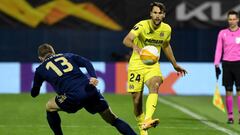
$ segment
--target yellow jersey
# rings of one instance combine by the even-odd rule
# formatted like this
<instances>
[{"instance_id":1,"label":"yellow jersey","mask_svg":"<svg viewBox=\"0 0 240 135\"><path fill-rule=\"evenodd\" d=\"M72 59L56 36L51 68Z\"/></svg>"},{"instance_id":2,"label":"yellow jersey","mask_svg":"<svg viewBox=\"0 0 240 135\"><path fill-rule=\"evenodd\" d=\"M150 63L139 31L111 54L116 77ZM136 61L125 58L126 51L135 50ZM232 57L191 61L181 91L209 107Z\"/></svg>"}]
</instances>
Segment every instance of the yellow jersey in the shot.
<instances>
[{"instance_id":1,"label":"yellow jersey","mask_svg":"<svg viewBox=\"0 0 240 135\"><path fill-rule=\"evenodd\" d=\"M167 24L163 22L161 22L160 26L156 29L154 29L151 23L151 20L149 19L147 20L143 20L136 24L130 32L135 35L134 44L138 46L140 48L142 48L149 45L155 46L159 50L159 54L161 51L161 47L165 46L163 45L168 45L169 41L170 43L171 35L171 27ZM129 69L141 69L154 66L159 66L159 65L158 61L156 64L152 65L145 65L141 60L139 54L134 51L133 50L129 63ZM160 57L160 54L159 55Z\"/></svg>"}]
</instances>

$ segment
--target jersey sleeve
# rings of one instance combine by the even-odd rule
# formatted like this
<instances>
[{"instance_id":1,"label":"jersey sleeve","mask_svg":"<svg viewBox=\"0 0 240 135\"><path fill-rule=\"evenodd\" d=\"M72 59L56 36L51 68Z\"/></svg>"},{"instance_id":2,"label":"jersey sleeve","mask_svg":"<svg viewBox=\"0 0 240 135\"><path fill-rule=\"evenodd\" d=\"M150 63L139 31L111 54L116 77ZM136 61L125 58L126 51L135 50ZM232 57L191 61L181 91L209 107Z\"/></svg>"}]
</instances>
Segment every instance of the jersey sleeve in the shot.
<instances>
[{"instance_id":1,"label":"jersey sleeve","mask_svg":"<svg viewBox=\"0 0 240 135\"><path fill-rule=\"evenodd\" d=\"M40 92L40 88L44 80L41 76L38 70L37 69L34 75L34 79L33 86L31 90L31 95L32 97L36 97L39 93Z\"/></svg>"},{"instance_id":2,"label":"jersey sleeve","mask_svg":"<svg viewBox=\"0 0 240 135\"><path fill-rule=\"evenodd\" d=\"M72 55L74 56L72 56L75 62L76 62L79 67L85 67L88 73L91 77L93 77L97 78L97 76L94 68L90 61L89 59L88 61L88 59L78 55L74 54Z\"/></svg>"},{"instance_id":3,"label":"jersey sleeve","mask_svg":"<svg viewBox=\"0 0 240 135\"><path fill-rule=\"evenodd\" d=\"M217 41L216 48L215 52L214 65L219 65L222 55L223 45L222 36L222 32L220 31L218 35Z\"/></svg>"},{"instance_id":4,"label":"jersey sleeve","mask_svg":"<svg viewBox=\"0 0 240 135\"><path fill-rule=\"evenodd\" d=\"M144 28L143 24L140 22L138 23L134 26L130 32L133 33L136 37L139 36L139 35L142 31Z\"/></svg>"}]
</instances>

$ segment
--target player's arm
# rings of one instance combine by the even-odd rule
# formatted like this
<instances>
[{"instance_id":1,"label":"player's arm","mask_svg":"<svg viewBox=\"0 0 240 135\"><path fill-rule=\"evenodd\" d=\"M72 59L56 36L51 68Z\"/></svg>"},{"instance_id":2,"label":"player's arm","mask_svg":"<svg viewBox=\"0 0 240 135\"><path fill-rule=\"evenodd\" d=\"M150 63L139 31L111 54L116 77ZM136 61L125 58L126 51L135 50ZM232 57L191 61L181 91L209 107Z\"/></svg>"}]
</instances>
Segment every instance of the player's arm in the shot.
<instances>
[{"instance_id":1,"label":"player's arm","mask_svg":"<svg viewBox=\"0 0 240 135\"><path fill-rule=\"evenodd\" d=\"M36 71L34 75L34 79L33 86L31 90L31 96L34 97L38 96L40 91L40 88L44 80L42 78L37 71Z\"/></svg>"},{"instance_id":2,"label":"player's arm","mask_svg":"<svg viewBox=\"0 0 240 135\"><path fill-rule=\"evenodd\" d=\"M222 34L223 33L219 32L217 40L216 48L215 53L214 63L215 67L219 67L220 62L222 55L223 46L222 39Z\"/></svg>"},{"instance_id":3,"label":"player's arm","mask_svg":"<svg viewBox=\"0 0 240 135\"><path fill-rule=\"evenodd\" d=\"M130 32L125 36L125 37L123 41L123 44L127 47L131 48L139 54L140 54L141 49L136 45L135 45L133 41L135 38L136 37L135 34L134 34Z\"/></svg>"},{"instance_id":4,"label":"player's arm","mask_svg":"<svg viewBox=\"0 0 240 135\"><path fill-rule=\"evenodd\" d=\"M222 35L221 30L218 35L216 47L214 61L215 69L216 77L218 80L220 73L221 75L221 71L219 66L222 55L223 45L222 39Z\"/></svg>"},{"instance_id":5,"label":"player's arm","mask_svg":"<svg viewBox=\"0 0 240 135\"><path fill-rule=\"evenodd\" d=\"M177 66L176 60L173 53L172 49L169 43L170 42L166 43L165 43L162 48L165 55L172 64L174 68L175 67Z\"/></svg>"},{"instance_id":6,"label":"player's arm","mask_svg":"<svg viewBox=\"0 0 240 135\"><path fill-rule=\"evenodd\" d=\"M163 51L168 59L171 63L176 71L179 72L184 75L188 72L187 71L179 66L177 63L175 58L171 47L169 42L166 42L163 46L163 48L162 46Z\"/></svg>"},{"instance_id":7,"label":"player's arm","mask_svg":"<svg viewBox=\"0 0 240 135\"><path fill-rule=\"evenodd\" d=\"M92 77L97 78L97 76L94 68L91 62L89 62L91 61L86 58L79 56L78 57L79 67L85 67L87 71L91 78Z\"/></svg>"},{"instance_id":8,"label":"player's arm","mask_svg":"<svg viewBox=\"0 0 240 135\"><path fill-rule=\"evenodd\" d=\"M75 54L74 56L73 56L76 63L77 63L79 67L85 67L90 77L98 78L97 77L97 76L94 68L91 62L87 58L83 57L80 56Z\"/></svg>"},{"instance_id":9,"label":"player's arm","mask_svg":"<svg viewBox=\"0 0 240 135\"><path fill-rule=\"evenodd\" d=\"M139 54L140 54L141 48L140 48L135 44L134 43L134 39L139 36L139 35L143 29L143 24L142 26L141 22L137 24L132 28L132 29L125 37L123 40L123 43L126 47L133 48L133 50L137 52Z\"/></svg>"},{"instance_id":10,"label":"player's arm","mask_svg":"<svg viewBox=\"0 0 240 135\"><path fill-rule=\"evenodd\" d=\"M97 76L94 68L91 62L86 58L82 57L78 55L74 55L75 59L75 60L77 63L79 67L85 67L89 75L90 75L89 84L91 84L95 86L99 85L98 84Z\"/></svg>"}]
</instances>

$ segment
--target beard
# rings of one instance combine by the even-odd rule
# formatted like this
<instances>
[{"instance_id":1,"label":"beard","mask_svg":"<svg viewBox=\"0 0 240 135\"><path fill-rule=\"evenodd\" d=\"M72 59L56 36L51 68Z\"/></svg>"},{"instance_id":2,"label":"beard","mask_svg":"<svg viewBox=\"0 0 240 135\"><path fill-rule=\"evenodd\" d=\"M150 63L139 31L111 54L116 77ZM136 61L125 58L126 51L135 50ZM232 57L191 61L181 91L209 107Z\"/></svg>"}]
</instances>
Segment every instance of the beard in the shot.
<instances>
[{"instance_id":1,"label":"beard","mask_svg":"<svg viewBox=\"0 0 240 135\"><path fill-rule=\"evenodd\" d=\"M232 28L238 27L237 26L237 24L229 24L229 27Z\"/></svg>"}]
</instances>

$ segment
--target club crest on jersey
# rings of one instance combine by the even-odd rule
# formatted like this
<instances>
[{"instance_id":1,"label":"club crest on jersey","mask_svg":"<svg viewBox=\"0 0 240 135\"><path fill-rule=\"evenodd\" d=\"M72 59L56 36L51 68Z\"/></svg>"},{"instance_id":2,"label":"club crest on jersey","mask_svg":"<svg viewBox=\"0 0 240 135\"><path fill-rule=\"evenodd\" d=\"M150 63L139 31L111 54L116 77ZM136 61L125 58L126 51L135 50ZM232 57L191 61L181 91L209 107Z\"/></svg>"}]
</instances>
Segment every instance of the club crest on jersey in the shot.
<instances>
[{"instance_id":1,"label":"club crest on jersey","mask_svg":"<svg viewBox=\"0 0 240 135\"><path fill-rule=\"evenodd\" d=\"M164 37L164 32L160 32L160 37Z\"/></svg>"},{"instance_id":2,"label":"club crest on jersey","mask_svg":"<svg viewBox=\"0 0 240 135\"><path fill-rule=\"evenodd\" d=\"M129 89L134 89L134 85L129 85Z\"/></svg>"},{"instance_id":3,"label":"club crest on jersey","mask_svg":"<svg viewBox=\"0 0 240 135\"><path fill-rule=\"evenodd\" d=\"M136 24L133 28L133 30L138 30L139 28Z\"/></svg>"}]
</instances>

